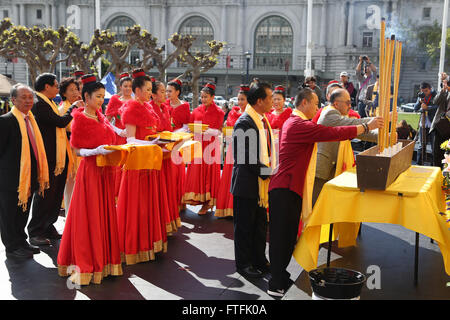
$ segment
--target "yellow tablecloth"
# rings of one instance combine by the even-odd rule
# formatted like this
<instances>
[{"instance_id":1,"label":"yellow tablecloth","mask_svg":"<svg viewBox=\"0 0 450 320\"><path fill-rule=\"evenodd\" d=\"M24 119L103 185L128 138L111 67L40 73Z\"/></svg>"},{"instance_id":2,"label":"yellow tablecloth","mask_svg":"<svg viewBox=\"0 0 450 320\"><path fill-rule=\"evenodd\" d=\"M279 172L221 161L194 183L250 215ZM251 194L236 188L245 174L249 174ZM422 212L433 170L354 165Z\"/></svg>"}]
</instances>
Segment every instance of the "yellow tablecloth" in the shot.
<instances>
[{"instance_id":1,"label":"yellow tablecloth","mask_svg":"<svg viewBox=\"0 0 450 320\"><path fill-rule=\"evenodd\" d=\"M344 173L325 184L318 198L309 221L296 245L293 255L298 263L307 271L317 268L319 245L322 225L333 223L337 230L340 246L346 246L355 245L357 233L354 227L355 223L364 222L397 224L431 238L438 243L443 257L446 273L450 275L450 231L444 218L439 212L445 212L445 195L441 188L443 179L441 170L437 167L412 166L398 177L392 185L384 191L367 190L361 193L357 186L357 178L355 168Z\"/></svg>"}]
</instances>

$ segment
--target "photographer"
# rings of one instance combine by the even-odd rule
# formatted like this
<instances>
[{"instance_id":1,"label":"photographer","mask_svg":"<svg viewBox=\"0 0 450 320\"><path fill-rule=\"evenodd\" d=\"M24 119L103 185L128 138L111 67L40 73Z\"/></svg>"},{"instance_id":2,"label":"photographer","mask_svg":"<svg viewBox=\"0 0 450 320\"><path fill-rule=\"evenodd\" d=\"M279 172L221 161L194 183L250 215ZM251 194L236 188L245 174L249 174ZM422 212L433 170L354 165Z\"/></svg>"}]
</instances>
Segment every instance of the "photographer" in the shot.
<instances>
[{"instance_id":1,"label":"photographer","mask_svg":"<svg viewBox=\"0 0 450 320\"><path fill-rule=\"evenodd\" d=\"M366 107L365 101L367 89L370 85L375 84L376 80L377 70L370 60L368 56L359 56L359 62L356 68L356 76L359 83L358 104L358 111L361 117L367 117L365 109Z\"/></svg>"},{"instance_id":2,"label":"photographer","mask_svg":"<svg viewBox=\"0 0 450 320\"><path fill-rule=\"evenodd\" d=\"M434 132L433 155L433 165L436 166L441 167L442 165L441 161L444 159L444 153L445 151L440 148L440 145L446 140L450 138L450 124L449 120L450 116L450 82L447 75L444 73L441 75L442 79L442 89L438 95L434 98L433 104L437 106L438 108L431 125L430 132Z\"/></svg>"},{"instance_id":3,"label":"photographer","mask_svg":"<svg viewBox=\"0 0 450 320\"><path fill-rule=\"evenodd\" d=\"M319 103L321 104L325 104L326 101L325 100L323 96L322 91L317 84L317 79L313 76L309 76L311 77L306 77L305 82L305 86L302 87L308 87L314 91L319 99Z\"/></svg>"},{"instance_id":4,"label":"photographer","mask_svg":"<svg viewBox=\"0 0 450 320\"><path fill-rule=\"evenodd\" d=\"M417 101L414 107L414 112L420 112L421 114L419 125L418 144L419 147L417 155L417 163L423 165L425 160L426 159L422 159L422 153L426 156L426 147L429 142L433 146L433 139L434 133L430 131L431 125L435 116L438 106L433 103L433 100L436 95L436 91L433 89L429 83L423 82L420 86L420 91L418 95Z\"/></svg>"}]
</instances>

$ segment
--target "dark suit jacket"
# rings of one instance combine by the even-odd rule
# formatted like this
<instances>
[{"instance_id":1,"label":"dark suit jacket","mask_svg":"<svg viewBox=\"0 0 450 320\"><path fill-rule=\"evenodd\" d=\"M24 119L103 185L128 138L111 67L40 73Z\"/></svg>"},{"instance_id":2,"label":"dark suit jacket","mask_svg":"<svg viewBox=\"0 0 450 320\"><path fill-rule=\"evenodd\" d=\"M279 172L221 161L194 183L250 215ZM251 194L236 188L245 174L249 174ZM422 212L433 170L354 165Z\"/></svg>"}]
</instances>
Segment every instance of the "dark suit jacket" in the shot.
<instances>
[{"instance_id":1,"label":"dark suit jacket","mask_svg":"<svg viewBox=\"0 0 450 320\"><path fill-rule=\"evenodd\" d=\"M259 198L259 191L258 178L267 179L271 173L271 169L263 164L259 160L259 154L260 150L259 143L259 136L258 129L252 118L245 112L237 121L234 127L233 136L233 148L234 164L232 174L231 185L230 192L235 196L247 198Z\"/></svg>"},{"instance_id":2,"label":"dark suit jacket","mask_svg":"<svg viewBox=\"0 0 450 320\"><path fill-rule=\"evenodd\" d=\"M55 167L56 163L56 128L65 128L69 124L72 119L71 112L73 108L69 108L67 112L62 116L55 114L51 106L47 104L44 100L37 96L38 101L33 105L32 111L35 117L41 132L46 152L49 169L49 173L54 171L50 169Z\"/></svg>"},{"instance_id":3,"label":"dark suit jacket","mask_svg":"<svg viewBox=\"0 0 450 320\"><path fill-rule=\"evenodd\" d=\"M17 192L20 174L20 164L21 154L22 138L19 125L14 115L10 111L7 114L0 116L0 191ZM30 143L31 167L31 187L32 191L38 189L37 176L37 165L31 144Z\"/></svg>"}]
</instances>

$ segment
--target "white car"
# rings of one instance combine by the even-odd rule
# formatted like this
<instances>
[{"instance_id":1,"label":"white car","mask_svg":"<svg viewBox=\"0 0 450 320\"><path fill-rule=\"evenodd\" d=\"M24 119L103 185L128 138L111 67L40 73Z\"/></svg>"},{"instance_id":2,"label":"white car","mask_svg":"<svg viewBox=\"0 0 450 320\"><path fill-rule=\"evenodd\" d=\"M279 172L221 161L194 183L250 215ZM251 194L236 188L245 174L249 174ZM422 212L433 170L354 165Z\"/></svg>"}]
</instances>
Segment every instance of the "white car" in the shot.
<instances>
[{"instance_id":1,"label":"white car","mask_svg":"<svg viewBox=\"0 0 450 320\"><path fill-rule=\"evenodd\" d=\"M227 100L224 97L220 96L215 96L214 99L215 104L221 107L225 104L228 104Z\"/></svg>"},{"instance_id":2,"label":"white car","mask_svg":"<svg viewBox=\"0 0 450 320\"><path fill-rule=\"evenodd\" d=\"M232 107L238 105L238 97L233 97L229 99L229 105Z\"/></svg>"}]
</instances>

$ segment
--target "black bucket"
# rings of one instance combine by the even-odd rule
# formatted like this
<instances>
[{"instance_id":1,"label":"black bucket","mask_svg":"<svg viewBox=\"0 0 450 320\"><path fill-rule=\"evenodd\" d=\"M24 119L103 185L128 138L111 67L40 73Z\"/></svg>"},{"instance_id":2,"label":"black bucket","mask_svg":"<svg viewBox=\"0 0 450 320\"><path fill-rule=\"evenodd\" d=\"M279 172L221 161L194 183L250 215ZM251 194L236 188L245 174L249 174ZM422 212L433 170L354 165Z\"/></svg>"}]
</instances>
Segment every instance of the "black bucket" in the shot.
<instances>
[{"instance_id":1,"label":"black bucket","mask_svg":"<svg viewBox=\"0 0 450 320\"><path fill-rule=\"evenodd\" d=\"M309 276L312 289L316 297L318 296L327 299L359 299L361 290L366 280L365 274L352 270L341 268L322 268L320 269L316 269L309 272Z\"/></svg>"}]
</instances>

